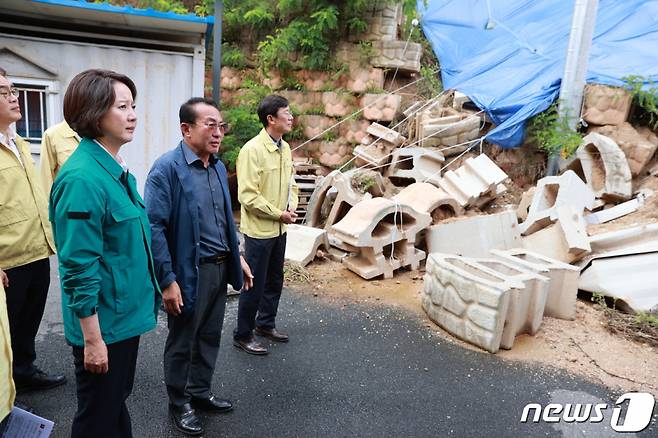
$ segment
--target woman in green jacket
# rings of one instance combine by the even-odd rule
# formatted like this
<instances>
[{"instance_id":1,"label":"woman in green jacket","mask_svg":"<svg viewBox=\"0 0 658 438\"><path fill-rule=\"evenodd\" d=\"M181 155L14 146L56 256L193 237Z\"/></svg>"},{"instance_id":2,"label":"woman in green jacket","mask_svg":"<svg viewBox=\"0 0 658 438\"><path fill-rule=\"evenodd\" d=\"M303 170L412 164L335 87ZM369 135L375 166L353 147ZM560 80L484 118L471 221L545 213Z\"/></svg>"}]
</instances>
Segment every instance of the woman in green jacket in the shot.
<instances>
[{"instance_id":1,"label":"woman in green jacket","mask_svg":"<svg viewBox=\"0 0 658 438\"><path fill-rule=\"evenodd\" d=\"M121 146L132 141L136 125L134 102L136 91L134 83L127 76L106 70L88 70L79 74L71 81L64 98L64 116L67 122L82 138L79 146L63 166L54 183L51 193L49 211L58 252L62 294L62 306L66 339L73 349L77 390L78 408L72 427L72 437L132 437L130 417L125 402L132 390L140 335L154 328L160 301L160 294L154 274L150 245L150 228L143 201L136 189L135 180L119 154Z\"/></svg>"}]
</instances>

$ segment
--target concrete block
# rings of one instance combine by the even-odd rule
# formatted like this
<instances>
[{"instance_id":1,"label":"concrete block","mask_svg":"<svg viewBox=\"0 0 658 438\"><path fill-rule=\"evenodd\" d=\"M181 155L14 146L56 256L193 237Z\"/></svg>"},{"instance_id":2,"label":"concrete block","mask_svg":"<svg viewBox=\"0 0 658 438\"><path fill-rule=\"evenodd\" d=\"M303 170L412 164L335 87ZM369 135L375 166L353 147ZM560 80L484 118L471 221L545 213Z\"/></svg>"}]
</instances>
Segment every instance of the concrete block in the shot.
<instances>
[{"instance_id":1,"label":"concrete block","mask_svg":"<svg viewBox=\"0 0 658 438\"><path fill-rule=\"evenodd\" d=\"M320 110L324 110L323 97L323 93L317 92L306 92L291 90L282 90L277 93L286 98L294 109L300 113L311 112L315 112Z\"/></svg>"},{"instance_id":2,"label":"concrete block","mask_svg":"<svg viewBox=\"0 0 658 438\"><path fill-rule=\"evenodd\" d=\"M521 246L521 240L515 213L511 211L506 211L501 213L461 218L453 221L441 223L430 227L425 234L427 248L429 253L437 252L472 257L487 257L491 249L509 249Z\"/></svg>"},{"instance_id":3,"label":"concrete block","mask_svg":"<svg viewBox=\"0 0 658 438\"><path fill-rule=\"evenodd\" d=\"M597 133L590 133L583 140L576 152L576 160L568 167L577 171L581 170L585 180L597 197L609 201L628 200L631 196L631 174L627 159L619 147L612 139Z\"/></svg>"},{"instance_id":4,"label":"concrete block","mask_svg":"<svg viewBox=\"0 0 658 438\"><path fill-rule=\"evenodd\" d=\"M385 245L402 240L415 241L416 234L421 230L426 228L432 222L429 214L417 211L411 207L386 198L365 199L353 206L341 220L333 225L329 232L344 242L357 248L372 247L379 252L383 251Z\"/></svg>"},{"instance_id":5,"label":"concrete block","mask_svg":"<svg viewBox=\"0 0 658 438\"><path fill-rule=\"evenodd\" d=\"M631 248L637 251L658 251L657 242L658 244L658 223L652 223L639 226L598 234L590 237L589 240L593 253L598 253L615 252Z\"/></svg>"},{"instance_id":6,"label":"concrete block","mask_svg":"<svg viewBox=\"0 0 658 438\"><path fill-rule=\"evenodd\" d=\"M443 220L463 215L464 210L458 202L452 198L444 191L429 183L419 182L421 183L414 183L402 189L399 193L391 198L401 204L408 205L420 212L428 213L432 218L432 223L435 224Z\"/></svg>"},{"instance_id":7,"label":"concrete block","mask_svg":"<svg viewBox=\"0 0 658 438\"><path fill-rule=\"evenodd\" d=\"M403 16L402 7L402 3L386 4L382 4L374 3L370 10L361 16L367 23L366 27L367 31L363 33L354 34L349 36L349 41L359 41L363 40L370 41L393 40L397 40L399 35L399 28L402 22Z\"/></svg>"},{"instance_id":8,"label":"concrete block","mask_svg":"<svg viewBox=\"0 0 658 438\"><path fill-rule=\"evenodd\" d=\"M221 88L234 90L239 89L243 81L245 76L244 72L234 68L230 67L221 67L221 82L220 84Z\"/></svg>"},{"instance_id":9,"label":"concrete block","mask_svg":"<svg viewBox=\"0 0 658 438\"><path fill-rule=\"evenodd\" d=\"M397 69L404 72L416 73L420 73L420 60L422 53L422 48L421 44L399 40L382 40L378 41L373 41L372 46L373 57L369 60L372 66L388 69Z\"/></svg>"},{"instance_id":10,"label":"concrete block","mask_svg":"<svg viewBox=\"0 0 658 438\"><path fill-rule=\"evenodd\" d=\"M314 91L320 91L325 90L329 87L333 88L335 81L331 73L323 71L309 70L304 69L295 72L296 80L302 85L305 90Z\"/></svg>"},{"instance_id":11,"label":"concrete block","mask_svg":"<svg viewBox=\"0 0 658 438\"><path fill-rule=\"evenodd\" d=\"M375 68L363 67L355 63L350 65L349 72L345 82L345 87L352 92L360 94L367 92L369 90L380 89L384 88L385 75L383 69Z\"/></svg>"},{"instance_id":12,"label":"concrete block","mask_svg":"<svg viewBox=\"0 0 658 438\"><path fill-rule=\"evenodd\" d=\"M381 167L389 162L391 158L391 153L395 147L390 143L368 136L367 136L362 139L362 143L354 148L352 153L356 157L355 161L358 167L364 166Z\"/></svg>"},{"instance_id":13,"label":"concrete block","mask_svg":"<svg viewBox=\"0 0 658 438\"><path fill-rule=\"evenodd\" d=\"M399 147L405 142L406 138L394 130L386 127L380 124L375 122L370 125L367 129L367 133L378 139L381 141L385 141L389 143L394 147Z\"/></svg>"},{"instance_id":14,"label":"concrete block","mask_svg":"<svg viewBox=\"0 0 658 438\"><path fill-rule=\"evenodd\" d=\"M508 313L511 289L523 287L519 283L507 280L501 276L492 274L490 270L455 256L437 253L428 255L421 304L430 319L452 334L492 353L496 353L500 347L506 317Z\"/></svg>"},{"instance_id":15,"label":"concrete block","mask_svg":"<svg viewBox=\"0 0 658 438\"><path fill-rule=\"evenodd\" d=\"M447 156L458 155L471 145L463 144L475 139L479 136L481 121L479 117L465 113L457 111L451 108L438 108L434 105L416 114L416 134L421 147L438 147L445 148L443 152Z\"/></svg>"},{"instance_id":16,"label":"concrete block","mask_svg":"<svg viewBox=\"0 0 658 438\"><path fill-rule=\"evenodd\" d=\"M523 237L522 242L522 246L547 256L561 261L567 263L572 263L582 258L592 251L586 231L586 224L582 215L571 207L567 205L557 207L557 221L554 223L530 235Z\"/></svg>"},{"instance_id":17,"label":"concrete block","mask_svg":"<svg viewBox=\"0 0 658 438\"><path fill-rule=\"evenodd\" d=\"M633 177L640 175L655 153L658 146L658 137L647 129L638 132L634 127L627 122L618 125L608 125L600 127L592 127L589 132L595 132L612 139L620 147L627 159Z\"/></svg>"},{"instance_id":18,"label":"concrete block","mask_svg":"<svg viewBox=\"0 0 658 438\"><path fill-rule=\"evenodd\" d=\"M361 143L363 139L367 136L367 129L370 125L370 121L359 119L360 120L349 119L351 120L346 120L341 123L338 128L339 130L339 135L349 143L356 144Z\"/></svg>"},{"instance_id":19,"label":"concrete block","mask_svg":"<svg viewBox=\"0 0 658 438\"><path fill-rule=\"evenodd\" d=\"M519 227L522 235L528 235L541 229L557 220L557 210L560 206L567 205L571 206L574 210L582 213L586 209L592 210L594 203L594 193L578 176L574 171L567 170L563 175L544 177L537 182L535 193L527 213L527 219Z\"/></svg>"},{"instance_id":20,"label":"concrete block","mask_svg":"<svg viewBox=\"0 0 658 438\"><path fill-rule=\"evenodd\" d=\"M343 265L363 278L368 280L381 276L385 278L393 278L395 271L403 267L407 267L413 270L418 269L421 261L425 259L425 253L415 248L414 243L406 240L401 240L385 246L381 252L371 247L359 248L357 254L350 254L342 260Z\"/></svg>"},{"instance_id":21,"label":"concrete block","mask_svg":"<svg viewBox=\"0 0 658 438\"><path fill-rule=\"evenodd\" d=\"M308 139L315 138L331 127L336 123L335 119L320 115L300 115L296 117L298 121L303 127L304 136Z\"/></svg>"},{"instance_id":22,"label":"concrete block","mask_svg":"<svg viewBox=\"0 0 658 438\"><path fill-rule=\"evenodd\" d=\"M357 106L356 98L351 94L347 93L325 92L322 95L322 103L324 108L324 112L327 116L334 117L343 117L351 114L356 110Z\"/></svg>"},{"instance_id":23,"label":"concrete block","mask_svg":"<svg viewBox=\"0 0 658 438\"><path fill-rule=\"evenodd\" d=\"M441 177L441 173L445 159L441 153L418 147L395 148L392 153L390 165L386 171L386 175L393 184L397 186L405 186L415 182L419 183L424 182L429 182L438 187Z\"/></svg>"},{"instance_id":24,"label":"concrete block","mask_svg":"<svg viewBox=\"0 0 658 438\"><path fill-rule=\"evenodd\" d=\"M365 94L361 100L361 106L363 109L363 117L368 120L375 121L383 121L388 122L393 120L400 108L402 96L394 94Z\"/></svg>"},{"instance_id":25,"label":"concrete block","mask_svg":"<svg viewBox=\"0 0 658 438\"><path fill-rule=\"evenodd\" d=\"M306 267L314 258L319 248L323 247L326 252L329 248L329 243L326 230L300 225L292 224L287 227L287 239L285 255L285 259L299 264Z\"/></svg>"},{"instance_id":26,"label":"concrete block","mask_svg":"<svg viewBox=\"0 0 658 438\"><path fill-rule=\"evenodd\" d=\"M626 121L629 114L632 101L632 96L628 91L622 88L598 84L587 84L585 88L583 105L582 118L589 123L599 125L619 125Z\"/></svg>"},{"instance_id":27,"label":"concrete block","mask_svg":"<svg viewBox=\"0 0 658 438\"><path fill-rule=\"evenodd\" d=\"M524 248L515 248L507 250L491 250L492 255L527 270L531 270L549 279L548 292L544 315L555 318L571 320L575 319L579 272L578 268Z\"/></svg>"},{"instance_id":28,"label":"concrete block","mask_svg":"<svg viewBox=\"0 0 658 438\"><path fill-rule=\"evenodd\" d=\"M461 167L454 171L450 170L444 173L442 178L438 183L441 188L460 203L464 207L472 203L479 197L486 193L497 189L498 185L508 177L495 163L484 154L482 154L474 158L467 159Z\"/></svg>"},{"instance_id":29,"label":"concrete block","mask_svg":"<svg viewBox=\"0 0 658 438\"><path fill-rule=\"evenodd\" d=\"M530 206L533 200L536 190L536 186L533 186L523 193L522 195L516 211L517 213L517 217L521 223L527 219Z\"/></svg>"},{"instance_id":30,"label":"concrete block","mask_svg":"<svg viewBox=\"0 0 658 438\"><path fill-rule=\"evenodd\" d=\"M534 335L539 331L544 314L549 288L549 278L543 276L532 270L525 269L510 262L487 258L470 259L478 265L490 269L492 274L499 274L504 278L513 281L517 281L522 284L523 288L511 288L508 310L501 339L500 347L506 349L512 349L515 337L524 333Z\"/></svg>"},{"instance_id":31,"label":"concrete block","mask_svg":"<svg viewBox=\"0 0 658 438\"><path fill-rule=\"evenodd\" d=\"M360 193L354 190L348 178L337 170L335 170L318 182L316 188L308 201L306 224L312 227L328 229L336 222L342 219L350 208L363 199L371 197L369 193ZM337 191L333 202L329 202L330 206L328 216L323 220L322 210L325 202L330 201L327 196L330 189L334 188Z\"/></svg>"}]
</instances>

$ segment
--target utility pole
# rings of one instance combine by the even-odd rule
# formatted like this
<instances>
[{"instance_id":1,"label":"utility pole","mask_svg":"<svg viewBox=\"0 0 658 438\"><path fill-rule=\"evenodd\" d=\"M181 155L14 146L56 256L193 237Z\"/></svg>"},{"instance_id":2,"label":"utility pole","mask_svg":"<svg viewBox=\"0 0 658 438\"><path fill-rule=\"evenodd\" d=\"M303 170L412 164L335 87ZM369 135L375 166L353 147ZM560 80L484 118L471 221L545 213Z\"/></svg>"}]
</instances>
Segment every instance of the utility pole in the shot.
<instances>
[{"instance_id":1,"label":"utility pole","mask_svg":"<svg viewBox=\"0 0 658 438\"><path fill-rule=\"evenodd\" d=\"M212 79L213 100L219 105L221 104L221 92L220 88L221 78L221 61L222 55L221 51L222 35L222 24L223 4L223 0L215 0L214 9L214 18L213 41L213 56Z\"/></svg>"},{"instance_id":2,"label":"utility pole","mask_svg":"<svg viewBox=\"0 0 658 438\"><path fill-rule=\"evenodd\" d=\"M595 25L598 6L598 0L575 0L571 30L566 57L565 68L560 89L558 115L560 119L566 118L570 129L575 129L579 121L585 84L590 49ZM547 175L556 175L560 166L560 156L549 156L547 168Z\"/></svg>"}]
</instances>

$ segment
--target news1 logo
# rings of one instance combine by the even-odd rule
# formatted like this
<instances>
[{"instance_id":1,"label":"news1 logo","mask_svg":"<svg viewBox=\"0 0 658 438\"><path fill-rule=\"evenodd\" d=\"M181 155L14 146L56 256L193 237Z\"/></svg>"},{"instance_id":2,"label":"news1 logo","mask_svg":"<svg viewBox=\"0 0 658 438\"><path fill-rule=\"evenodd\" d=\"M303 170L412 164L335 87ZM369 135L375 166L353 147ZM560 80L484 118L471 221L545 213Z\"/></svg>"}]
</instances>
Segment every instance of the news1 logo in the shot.
<instances>
[{"instance_id":1,"label":"news1 logo","mask_svg":"<svg viewBox=\"0 0 658 438\"><path fill-rule=\"evenodd\" d=\"M548 423L557 423L561 421L568 423L580 423L587 422L598 423L604 420L604 413L609 407L606 403L596 404L570 404L550 403L544 407L536 403L529 403L524 407L521 417L521 423L533 422L537 423L541 420ZM639 432L645 429L650 423L653 413L655 400L652 394L639 392L630 392L620 396L612 409L610 424L613 430L619 432ZM629 400L625 415L622 420L623 403Z\"/></svg>"}]
</instances>

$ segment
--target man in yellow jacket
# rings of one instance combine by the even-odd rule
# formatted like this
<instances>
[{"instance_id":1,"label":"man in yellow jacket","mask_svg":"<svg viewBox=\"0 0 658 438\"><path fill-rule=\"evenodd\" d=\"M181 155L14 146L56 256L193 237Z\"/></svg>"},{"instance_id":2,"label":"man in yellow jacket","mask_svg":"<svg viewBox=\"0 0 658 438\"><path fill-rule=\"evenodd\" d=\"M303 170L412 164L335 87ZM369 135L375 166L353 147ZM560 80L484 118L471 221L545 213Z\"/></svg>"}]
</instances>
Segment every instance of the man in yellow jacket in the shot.
<instances>
[{"instance_id":1,"label":"man in yellow jacket","mask_svg":"<svg viewBox=\"0 0 658 438\"><path fill-rule=\"evenodd\" d=\"M41 146L40 161L40 175L46 197L49 198L50 193L53 182L62 165L75 150L80 142L80 138L77 133L70 128L66 121L62 121L46 130L43 135Z\"/></svg>"},{"instance_id":2,"label":"man in yellow jacket","mask_svg":"<svg viewBox=\"0 0 658 438\"><path fill-rule=\"evenodd\" d=\"M9 328L5 298L5 289L8 285L8 278L4 272L0 268L0 423L8 416L12 409L15 397L15 389L12 377L11 365L12 361L12 354L11 350ZM2 428L0 425L0 433Z\"/></svg>"},{"instance_id":3,"label":"man in yellow jacket","mask_svg":"<svg viewBox=\"0 0 658 438\"><path fill-rule=\"evenodd\" d=\"M7 78L4 70L0 68L0 188L0 267L8 276L9 285L5 290L13 356L13 378L18 392L51 388L65 383L65 377L48 375L35 366L35 339L44 311L50 280L49 256L54 253L54 245L47 210L47 202L31 156L29 144L12 130L11 125L21 118L17 91Z\"/></svg>"},{"instance_id":4,"label":"man in yellow jacket","mask_svg":"<svg viewBox=\"0 0 658 438\"><path fill-rule=\"evenodd\" d=\"M283 285L283 268L286 243L286 224L294 223L297 217L295 211L298 201L298 189L293 177L291 149L281 136L292 130L293 117L286 99L277 95L271 95L264 98L257 110L259 118L264 127L259 134L246 143L242 148L237 159L238 199L241 204L240 229L245 239L245 258L254 276L252 289L242 292L239 299L237 325L234 334L234 345L248 353L260 355L268 353L268 349L255 339L253 332L276 342L288 342L288 335L276 329L275 320Z\"/></svg>"}]
</instances>

